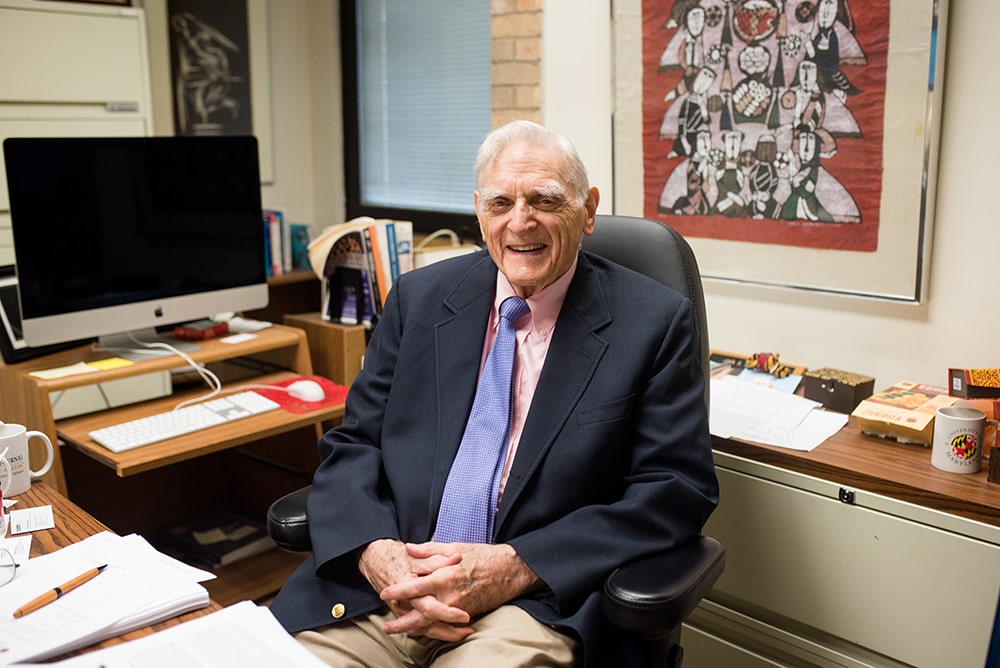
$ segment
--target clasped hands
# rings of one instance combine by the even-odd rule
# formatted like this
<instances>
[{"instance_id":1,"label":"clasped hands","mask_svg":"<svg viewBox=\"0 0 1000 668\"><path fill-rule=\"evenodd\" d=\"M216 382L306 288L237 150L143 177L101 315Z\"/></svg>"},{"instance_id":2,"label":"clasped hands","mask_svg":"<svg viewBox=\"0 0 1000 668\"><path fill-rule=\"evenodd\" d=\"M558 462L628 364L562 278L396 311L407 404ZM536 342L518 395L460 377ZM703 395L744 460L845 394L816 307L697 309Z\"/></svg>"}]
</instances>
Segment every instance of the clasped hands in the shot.
<instances>
[{"instance_id":1,"label":"clasped hands","mask_svg":"<svg viewBox=\"0 0 1000 668\"><path fill-rule=\"evenodd\" d=\"M474 632L470 622L476 616L493 610L510 600L541 585L541 581L517 554L512 546L506 544L430 543L412 544L388 539L372 541L363 551L359 559L359 569L397 617L382 626L384 634L405 633L411 636L423 636L446 641L459 641Z\"/></svg>"}]
</instances>

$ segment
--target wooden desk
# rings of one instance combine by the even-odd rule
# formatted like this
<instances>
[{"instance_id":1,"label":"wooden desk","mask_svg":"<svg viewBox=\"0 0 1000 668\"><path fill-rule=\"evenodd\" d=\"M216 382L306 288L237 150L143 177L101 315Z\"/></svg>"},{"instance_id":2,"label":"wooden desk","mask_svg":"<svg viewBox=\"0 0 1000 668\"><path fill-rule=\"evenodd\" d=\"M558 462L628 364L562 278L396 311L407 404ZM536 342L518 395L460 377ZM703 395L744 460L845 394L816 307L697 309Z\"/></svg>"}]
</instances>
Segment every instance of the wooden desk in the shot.
<instances>
[{"instance_id":1,"label":"wooden desk","mask_svg":"<svg viewBox=\"0 0 1000 668\"><path fill-rule=\"evenodd\" d=\"M44 483L35 482L28 491L17 496L19 502L15 509L51 505L55 522L55 528L47 530L33 532L30 556L35 557L54 552L90 536L109 529L95 518ZM144 636L220 609L221 605L211 600L208 607L192 612L97 643L85 651L101 648Z\"/></svg>"},{"instance_id":2,"label":"wooden desk","mask_svg":"<svg viewBox=\"0 0 1000 668\"><path fill-rule=\"evenodd\" d=\"M931 465L931 448L862 434L855 418L851 417L847 425L831 438L809 453L729 439L713 437L713 449L774 466L865 490L896 499L1000 527L1000 484L987 483L986 461L981 472L974 474L957 474L941 471Z\"/></svg>"},{"instance_id":3,"label":"wooden desk","mask_svg":"<svg viewBox=\"0 0 1000 668\"><path fill-rule=\"evenodd\" d=\"M99 446L86 436L89 429L118 423L169 409L181 399L201 393L203 388L178 393L166 398L104 410L77 418L54 420L50 398L53 392L185 367L189 364L177 355L143 360L128 366L44 380L31 375L33 371L56 368L111 357L111 353L94 351L84 346L0 368L0 393L4 398L4 420L47 433L54 445L61 436L65 442L113 469L121 476L175 463L315 423L317 436L321 421L339 417L341 413L335 407L297 416L286 411L241 420L191 436L180 437L154 446L116 455ZM199 342L202 348L188 353L197 363L233 370L233 360L242 360L259 365L244 367L237 382L272 383L313 372L306 335L299 329L275 325L257 333L253 339L235 345L216 339ZM57 448L55 463L43 480L65 495L67 487L61 454Z\"/></svg>"}]
</instances>

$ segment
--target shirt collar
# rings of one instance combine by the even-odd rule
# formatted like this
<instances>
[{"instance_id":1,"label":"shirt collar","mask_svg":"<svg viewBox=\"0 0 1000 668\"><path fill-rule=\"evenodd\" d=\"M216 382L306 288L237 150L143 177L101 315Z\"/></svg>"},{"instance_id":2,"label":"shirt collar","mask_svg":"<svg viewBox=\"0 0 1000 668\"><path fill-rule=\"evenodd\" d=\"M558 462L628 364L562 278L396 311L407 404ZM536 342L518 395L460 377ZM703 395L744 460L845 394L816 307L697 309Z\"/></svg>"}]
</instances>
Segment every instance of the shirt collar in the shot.
<instances>
[{"instance_id":1,"label":"shirt collar","mask_svg":"<svg viewBox=\"0 0 1000 668\"><path fill-rule=\"evenodd\" d=\"M531 311L531 329L545 337L549 335L554 326L577 267L578 255L568 270L552 283L534 294L526 300ZM496 293L492 317L492 321L494 328L498 320L499 307L506 298L516 295L513 288L504 274L498 271L497 278Z\"/></svg>"}]
</instances>

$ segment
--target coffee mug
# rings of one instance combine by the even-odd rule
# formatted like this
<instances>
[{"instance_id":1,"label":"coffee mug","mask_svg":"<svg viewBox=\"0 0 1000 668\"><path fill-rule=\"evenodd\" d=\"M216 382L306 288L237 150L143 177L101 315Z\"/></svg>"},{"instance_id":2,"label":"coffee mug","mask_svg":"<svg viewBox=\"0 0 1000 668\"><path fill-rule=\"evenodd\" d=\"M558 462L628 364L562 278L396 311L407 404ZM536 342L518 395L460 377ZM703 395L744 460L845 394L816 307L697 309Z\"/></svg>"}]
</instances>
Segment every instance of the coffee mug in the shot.
<instances>
[{"instance_id":1,"label":"coffee mug","mask_svg":"<svg viewBox=\"0 0 1000 668\"><path fill-rule=\"evenodd\" d=\"M932 446L932 465L942 470L957 473L975 473L981 470L984 446L989 430L996 434L997 422L989 419L983 411L973 408L961 406L944 406L937 409L935 417Z\"/></svg>"},{"instance_id":2,"label":"coffee mug","mask_svg":"<svg viewBox=\"0 0 1000 668\"><path fill-rule=\"evenodd\" d=\"M24 492L30 488L31 479L44 475L51 467L54 461L54 448L47 435L39 431L29 431L22 425L0 423L0 487L5 497L11 497ZM36 470L31 469L29 465L29 441L33 438L39 438L45 443L47 451L46 461L42 467Z\"/></svg>"}]
</instances>

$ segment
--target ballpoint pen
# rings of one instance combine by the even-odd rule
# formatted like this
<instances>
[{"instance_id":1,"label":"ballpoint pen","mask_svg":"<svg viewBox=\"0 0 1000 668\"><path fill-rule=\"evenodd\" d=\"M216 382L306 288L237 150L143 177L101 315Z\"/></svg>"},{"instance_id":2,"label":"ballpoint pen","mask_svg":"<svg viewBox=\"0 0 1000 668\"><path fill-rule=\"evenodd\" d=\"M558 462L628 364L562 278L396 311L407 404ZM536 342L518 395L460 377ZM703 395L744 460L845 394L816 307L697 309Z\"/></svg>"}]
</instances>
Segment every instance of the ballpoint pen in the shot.
<instances>
[{"instance_id":1,"label":"ballpoint pen","mask_svg":"<svg viewBox=\"0 0 1000 668\"><path fill-rule=\"evenodd\" d=\"M107 564L91 569L80 575L59 586L47 591L43 594L22 606L13 612L13 616L17 618L21 617L42 607L58 599L68 592L80 586L95 577L105 569Z\"/></svg>"}]
</instances>

